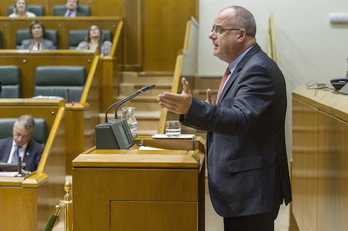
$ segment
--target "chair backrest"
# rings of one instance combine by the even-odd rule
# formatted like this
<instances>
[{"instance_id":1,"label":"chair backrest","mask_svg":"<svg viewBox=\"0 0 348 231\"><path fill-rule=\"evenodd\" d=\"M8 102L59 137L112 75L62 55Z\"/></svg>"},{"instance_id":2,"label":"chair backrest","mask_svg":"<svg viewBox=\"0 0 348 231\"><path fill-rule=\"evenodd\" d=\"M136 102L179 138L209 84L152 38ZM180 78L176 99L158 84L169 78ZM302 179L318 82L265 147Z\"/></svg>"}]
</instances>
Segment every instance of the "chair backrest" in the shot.
<instances>
[{"instance_id":1,"label":"chair backrest","mask_svg":"<svg viewBox=\"0 0 348 231\"><path fill-rule=\"evenodd\" d=\"M76 48L80 42L84 40L86 36L89 31L88 29L79 29L77 30L70 30L69 35L69 49L76 49ZM111 30L105 29L102 30L106 40L112 42L112 34Z\"/></svg>"},{"instance_id":2,"label":"chair backrest","mask_svg":"<svg viewBox=\"0 0 348 231\"><path fill-rule=\"evenodd\" d=\"M33 135L32 138L33 139L39 143L44 145L46 143L48 136L48 130L46 120L42 118L34 118L35 124L35 130ZM13 136L13 126L17 118L0 118L0 139L1 139Z\"/></svg>"},{"instance_id":3,"label":"chair backrest","mask_svg":"<svg viewBox=\"0 0 348 231\"><path fill-rule=\"evenodd\" d=\"M61 14L64 13L65 13L67 9L65 5L57 5L53 7L53 16L65 16ZM77 12L81 13L83 17L84 16L90 16L90 7L87 5L78 5Z\"/></svg>"},{"instance_id":4,"label":"chair backrest","mask_svg":"<svg viewBox=\"0 0 348 231\"><path fill-rule=\"evenodd\" d=\"M19 49L21 45L23 40L32 38L32 35L30 34L28 29L18 29L16 33L16 49ZM44 38L45 38L52 41L55 47L58 48L58 31L53 29L46 29L45 31Z\"/></svg>"},{"instance_id":5,"label":"chair backrest","mask_svg":"<svg viewBox=\"0 0 348 231\"><path fill-rule=\"evenodd\" d=\"M35 87L34 92L35 96L56 96L64 98L69 102L79 102L83 91L86 77L86 71L84 66L64 65L57 65L55 66L37 66L35 74Z\"/></svg>"},{"instance_id":6,"label":"chair backrest","mask_svg":"<svg viewBox=\"0 0 348 231\"><path fill-rule=\"evenodd\" d=\"M20 95L21 85L21 79L20 70L18 66L14 65L0 65L0 81L2 86L2 90L0 94L0 98L20 98L21 94Z\"/></svg>"},{"instance_id":7,"label":"chair backrest","mask_svg":"<svg viewBox=\"0 0 348 231\"><path fill-rule=\"evenodd\" d=\"M44 7L41 5L28 5L28 11L33 13L37 16L44 16ZM13 12L14 6L12 5L8 7L8 15L12 14Z\"/></svg>"}]
</instances>

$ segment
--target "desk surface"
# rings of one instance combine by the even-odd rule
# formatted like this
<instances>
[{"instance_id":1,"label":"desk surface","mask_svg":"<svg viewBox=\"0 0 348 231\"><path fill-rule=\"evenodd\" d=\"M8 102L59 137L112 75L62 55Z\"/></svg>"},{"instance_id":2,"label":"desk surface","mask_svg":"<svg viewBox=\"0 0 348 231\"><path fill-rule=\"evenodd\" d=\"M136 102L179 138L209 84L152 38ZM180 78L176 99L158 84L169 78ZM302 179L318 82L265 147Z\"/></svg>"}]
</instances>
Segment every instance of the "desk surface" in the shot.
<instances>
[{"instance_id":1,"label":"desk surface","mask_svg":"<svg viewBox=\"0 0 348 231\"><path fill-rule=\"evenodd\" d=\"M139 150L139 146L135 145L130 149L98 149L92 148L81 154L74 159L72 163L72 167L139 167L143 167L150 168L148 167L165 168L199 168L202 166L204 159L204 153L200 150L195 148L200 148L200 145L196 145L196 143L202 144L202 139L198 138L194 140L170 140L171 146L174 143L177 149L174 149L170 146L165 147L169 140L158 140L147 137L141 137L142 142L146 144L148 143L155 147L159 146L162 150Z\"/></svg>"}]
</instances>

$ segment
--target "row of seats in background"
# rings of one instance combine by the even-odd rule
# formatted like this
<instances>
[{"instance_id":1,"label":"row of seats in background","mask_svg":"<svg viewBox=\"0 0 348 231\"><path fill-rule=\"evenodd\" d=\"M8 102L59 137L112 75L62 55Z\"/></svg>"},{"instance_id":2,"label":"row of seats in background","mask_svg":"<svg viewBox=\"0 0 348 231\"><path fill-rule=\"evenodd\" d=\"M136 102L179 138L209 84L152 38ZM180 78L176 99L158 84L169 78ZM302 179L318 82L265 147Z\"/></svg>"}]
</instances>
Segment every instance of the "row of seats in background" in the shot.
<instances>
[{"instance_id":1,"label":"row of seats in background","mask_svg":"<svg viewBox=\"0 0 348 231\"><path fill-rule=\"evenodd\" d=\"M35 71L35 82L34 97L41 96L55 96L67 99L67 102L79 102L83 91L86 79L86 71L84 66L67 65L61 66L58 65L54 66L38 66ZM21 98L21 87L23 87L21 83L21 72L19 67L15 65L0 65L0 77L1 89L0 98ZM46 77L50 75L50 79Z\"/></svg>"},{"instance_id":2,"label":"row of seats in background","mask_svg":"<svg viewBox=\"0 0 348 231\"><path fill-rule=\"evenodd\" d=\"M44 11L44 7L41 5L28 5L28 11L33 13L37 16L59 16L59 14L57 12L67 11L65 10L67 9L65 5L58 5L53 7L53 15L46 15ZM90 7L87 5L78 5L77 11L81 13L85 16L90 16ZM13 13L13 10L14 6L9 6L8 9L7 16ZM1 16L6 16L4 15L3 15Z\"/></svg>"},{"instance_id":3,"label":"row of seats in background","mask_svg":"<svg viewBox=\"0 0 348 231\"><path fill-rule=\"evenodd\" d=\"M69 49L76 49L76 48L81 41L83 41L87 34L89 30L87 29L80 29L78 30L71 30L69 33ZM16 47L13 49L19 49L21 45L23 40L32 38L32 35L30 34L28 29L21 29L16 31ZM57 49L59 48L58 34L57 30L50 29L46 29L45 31L44 38L45 38L52 41ZM102 30L105 36L105 39L112 42L112 34L111 30L104 29ZM2 49L2 34L0 30L0 49Z\"/></svg>"}]
</instances>

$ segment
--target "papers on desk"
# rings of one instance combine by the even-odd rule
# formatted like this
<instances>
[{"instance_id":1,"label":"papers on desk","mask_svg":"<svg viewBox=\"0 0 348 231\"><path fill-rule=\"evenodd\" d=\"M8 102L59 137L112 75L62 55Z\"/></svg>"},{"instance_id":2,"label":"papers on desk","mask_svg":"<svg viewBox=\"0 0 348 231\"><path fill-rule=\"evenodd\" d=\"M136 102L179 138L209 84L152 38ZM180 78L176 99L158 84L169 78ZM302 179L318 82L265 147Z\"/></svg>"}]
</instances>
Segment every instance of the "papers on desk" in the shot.
<instances>
[{"instance_id":1,"label":"papers on desk","mask_svg":"<svg viewBox=\"0 0 348 231\"><path fill-rule=\"evenodd\" d=\"M59 96L44 96L41 95L37 96L31 98L33 99L65 99Z\"/></svg>"},{"instance_id":2,"label":"papers on desk","mask_svg":"<svg viewBox=\"0 0 348 231\"><path fill-rule=\"evenodd\" d=\"M165 149L158 148L145 146L140 146L139 149L140 150L167 150Z\"/></svg>"},{"instance_id":3,"label":"papers on desk","mask_svg":"<svg viewBox=\"0 0 348 231\"><path fill-rule=\"evenodd\" d=\"M169 137L165 134L156 134L151 137L155 138L168 139L194 139L195 137L195 135L193 134L181 134L178 136L171 136Z\"/></svg>"},{"instance_id":4,"label":"papers on desk","mask_svg":"<svg viewBox=\"0 0 348 231\"><path fill-rule=\"evenodd\" d=\"M0 176L6 176L13 177L17 175L19 173L17 172L0 172Z\"/></svg>"}]
</instances>

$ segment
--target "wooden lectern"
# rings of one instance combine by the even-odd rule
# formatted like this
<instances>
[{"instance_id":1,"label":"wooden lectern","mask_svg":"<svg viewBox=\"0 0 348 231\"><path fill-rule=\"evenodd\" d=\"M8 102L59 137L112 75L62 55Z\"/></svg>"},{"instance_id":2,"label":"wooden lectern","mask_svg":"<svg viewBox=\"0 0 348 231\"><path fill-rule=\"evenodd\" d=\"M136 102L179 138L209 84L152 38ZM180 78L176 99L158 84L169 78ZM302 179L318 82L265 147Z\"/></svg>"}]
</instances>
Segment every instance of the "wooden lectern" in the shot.
<instances>
[{"instance_id":1,"label":"wooden lectern","mask_svg":"<svg viewBox=\"0 0 348 231\"><path fill-rule=\"evenodd\" d=\"M348 95L339 94L335 91L330 89L309 89L305 86L299 86L293 91L292 96L293 110L292 114L293 120L293 141L292 182L293 197L292 208L292 212L297 223L299 230L312 231L327 231L331 230L340 231L347 230L348 224L347 216L348 212L348 147L347 143L348 131Z\"/></svg>"},{"instance_id":2,"label":"wooden lectern","mask_svg":"<svg viewBox=\"0 0 348 231\"><path fill-rule=\"evenodd\" d=\"M129 231L149 230L154 231L204 231L205 227L204 219L205 215L205 167L204 163L205 141L200 137L189 139L154 139L150 137L140 137L135 140L136 144L130 150L104 150L92 148L81 154L73 160L73 225L74 231L116 230ZM140 150L138 144L146 145L146 149L153 146L162 150Z\"/></svg>"}]
</instances>

